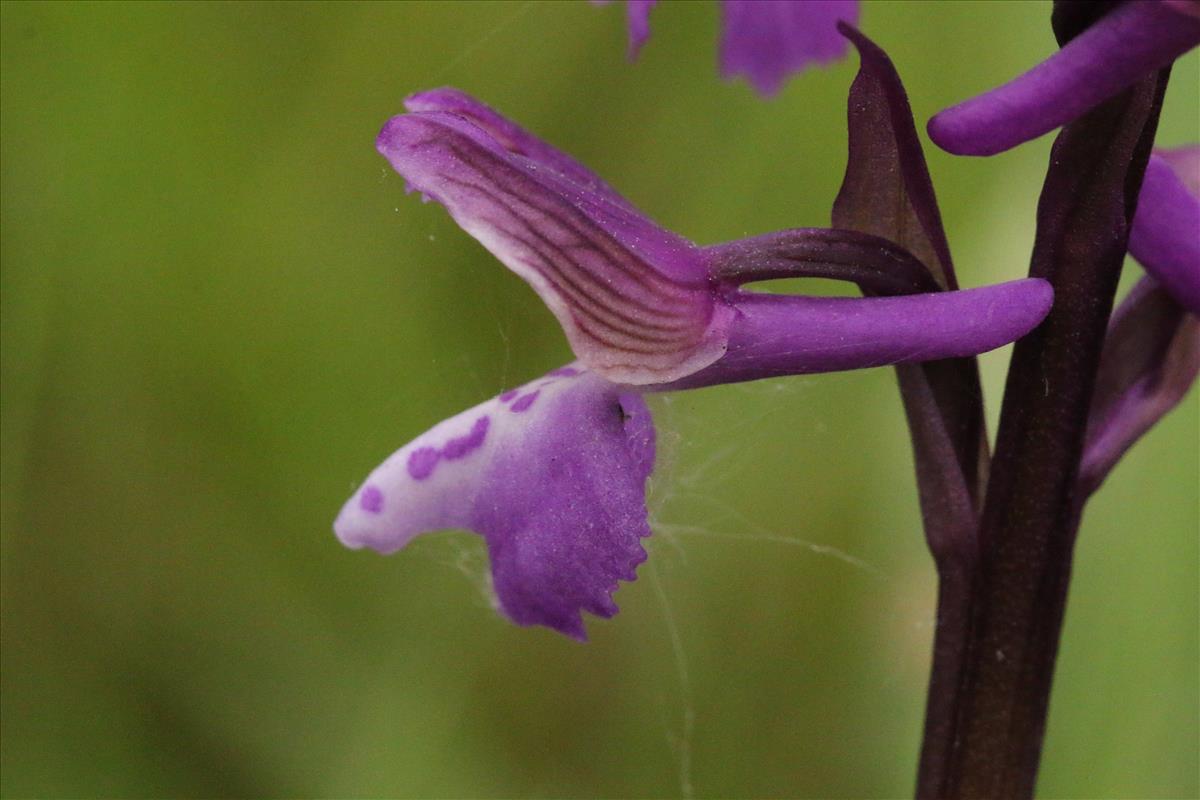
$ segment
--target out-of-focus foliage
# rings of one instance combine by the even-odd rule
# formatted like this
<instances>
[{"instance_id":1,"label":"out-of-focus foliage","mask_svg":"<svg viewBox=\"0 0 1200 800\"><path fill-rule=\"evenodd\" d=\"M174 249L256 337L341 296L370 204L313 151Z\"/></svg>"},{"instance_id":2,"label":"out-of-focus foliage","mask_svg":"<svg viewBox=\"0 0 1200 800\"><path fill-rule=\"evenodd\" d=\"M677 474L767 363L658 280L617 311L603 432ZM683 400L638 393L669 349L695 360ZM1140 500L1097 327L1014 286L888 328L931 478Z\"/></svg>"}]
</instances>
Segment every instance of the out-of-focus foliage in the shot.
<instances>
[{"instance_id":1,"label":"out-of-focus foliage","mask_svg":"<svg viewBox=\"0 0 1200 800\"><path fill-rule=\"evenodd\" d=\"M716 4L661 4L653 37L637 65L626 64L623 11L584 3L376 4L3 4L2 11L3 650L2 789L4 796L672 796L690 782L699 796L898 796L910 792L920 729L935 580L920 534L906 432L892 373L881 370L707 390L655 401L664 451L654 483L656 534L640 580L619 592L620 616L592 624L590 645L506 624L488 608L478 539L459 532L430 537L391 559L343 550L329 530L336 509L371 466L432 423L569 359L563 336L538 299L431 205L419 204L373 150L374 133L409 91L452 83L484 99L590 165L663 223L703 243L785 227L825 225L845 160L844 102L855 60L793 80L773 103L715 77ZM1194 395L1128 456L1093 502L1083 526L1041 782L1045 796L1196 796L1198 738L1198 413ZM864 8L862 26L892 53L919 120L1030 65L1053 47L1046 3L879 3ZM1024 274L1048 138L990 160L929 155L962 281L970 286ZM1159 141L1174 146L1197 138L1200 61L1194 53L1176 65ZM997 413L1006 353L984 358L990 416Z\"/></svg>"}]
</instances>

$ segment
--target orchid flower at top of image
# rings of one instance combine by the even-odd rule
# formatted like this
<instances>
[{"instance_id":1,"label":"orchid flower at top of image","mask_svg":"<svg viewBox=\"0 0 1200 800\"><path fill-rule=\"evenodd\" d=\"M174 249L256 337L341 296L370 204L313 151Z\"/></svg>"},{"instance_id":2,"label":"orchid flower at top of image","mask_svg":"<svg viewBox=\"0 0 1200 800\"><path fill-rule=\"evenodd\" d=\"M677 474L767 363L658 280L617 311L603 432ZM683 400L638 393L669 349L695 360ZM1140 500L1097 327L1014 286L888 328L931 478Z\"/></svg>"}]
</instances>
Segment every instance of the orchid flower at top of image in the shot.
<instances>
[{"instance_id":1,"label":"orchid flower at top of image","mask_svg":"<svg viewBox=\"0 0 1200 800\"><path fill-rule=\"evenodd\" d=\"M406 113L389 120L378 137L377 148L415 191L444 205L458 224L533 288L560 322L577 360L441 423L392 455L368 477L340 512L333 528L346 546L391 553L422 533L456 526L481 534L488 544L497 609L519 625L542 624L579 640L586 638L581 611L608 618L618 611L610 595L646 557L640 540L649 535L644 485L654 465L655 431L643 394L773 377L968 357L1010 343L1038 325L1049 309L1053 295L1045 281L1030 279L959 291L905 249L879 236L847 229L793 229L704 248L656 225L591 171L461 91L441 89L410 96ZM747 292L742 283L781 277L829 277L856 282L867 298L824 298ZM937 218L931 192L925 220Z\"/></svg>"},{"instance_id":2,"label":"orchid flower at top of image","mask_svg":"<svg viewBox=\"0 0 1200 800\"><path fill-rule=\"evenodd\" d=\"M720 72L723 78L731 79L741 75L763 96L773 96L779 92L788 77L813 65L827 64L844 57L848 42L837 33L836 22L858 23L859 0L721 0ZM650 14L658 0L626 0L629 35L629 58L636 59L650 35ZM606 5L612 0L592 0L595 4Z\"/></svg>"},{"instance_id":3,"label":"orchid flower at top of image","mask_svg":"<svg viewBox=\"0 0 1200 800\"><path fill-rule=\"evenodd\" d=\"M1122 2L1061 2L1055 2L1054 28L1062 47L1027 72L998 87L938 113L928 123L929 137L941 148L956 155L992 156L1049 132L1078 117L1153 72L1167 66L1200 43L1200 0L1126 0ZM1088 26L1098 13L1103 16Z\"/></svg>"}]
</instances>

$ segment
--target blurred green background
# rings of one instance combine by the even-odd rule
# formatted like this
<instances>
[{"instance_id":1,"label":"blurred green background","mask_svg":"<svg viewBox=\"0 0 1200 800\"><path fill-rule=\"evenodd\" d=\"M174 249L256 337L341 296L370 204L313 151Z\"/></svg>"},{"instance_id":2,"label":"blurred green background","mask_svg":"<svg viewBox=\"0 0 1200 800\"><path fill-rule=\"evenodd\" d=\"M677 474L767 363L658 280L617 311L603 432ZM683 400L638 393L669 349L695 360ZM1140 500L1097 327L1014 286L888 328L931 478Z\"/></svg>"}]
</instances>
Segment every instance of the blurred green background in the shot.
<instances>
[{"instance_id":1,"label":"blurred green background","mask_svg":"<svg viewBox=\"0 0 1200 800\"><path fill-rule=\"evenodd\" d=\"M625 797L668 796L895 797L911 792L924 696L935 578L920 535L906 430L888 369L711 389L655 400L663 453L652 487L656 534L640 579L619 591L620 616L590 623L591 644L505 624L487 606L480 540L463 532L426 537L392 558L342 549L329 529L339 505L381 458L437 421L571 358L560 330L532 292L453 225L440 207L413 199L373 149L374 135L408 92L449 83L477 95L591 166L662 223L702 243L789 227L825 225L845 161L845 95L857 58L798 77L771 103L716 77L716 3L662 3L653 16L654 35L636 66L625 62L624 9L579 3L89 4L2 4L3 662L2 792L6 796L182 796ZM1090 507L1081 538L1041 780L1044 797L1193 797L1198 795L1198 406L1195 394L1129 455ZM940 108L1009 77L1052 50L1047 3L892 3L868 4L861 23L890 52L907 84L919 124ZM1048 138L988 160L929 155L961 277L970 286L1019 276L1026 270ZM1198 54L1177 64L1158 141L1172 146L1197 139ZM994 424L1007 351L983 358Z\"/></svg>"}]
</instances>

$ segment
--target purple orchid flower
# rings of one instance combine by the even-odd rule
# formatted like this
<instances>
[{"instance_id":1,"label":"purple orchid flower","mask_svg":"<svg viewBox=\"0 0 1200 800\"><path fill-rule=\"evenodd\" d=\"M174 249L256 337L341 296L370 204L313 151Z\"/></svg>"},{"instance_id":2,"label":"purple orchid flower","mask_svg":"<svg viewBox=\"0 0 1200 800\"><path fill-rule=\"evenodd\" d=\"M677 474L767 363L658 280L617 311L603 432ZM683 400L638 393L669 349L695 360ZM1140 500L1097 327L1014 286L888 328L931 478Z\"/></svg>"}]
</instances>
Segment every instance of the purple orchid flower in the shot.
<instances>
[{"instance_id":1,"label":"purple orchid flower","mask_svg":"<svg viewBox=\"0 0 1200 800\"><path fill-rule=\"evenodd\" d=\"M413 188L444 205L457 223L534 288L562 324L577 361L443 422L398 451L373 472L341 510L333 529L348 547L394 552L420 533L458 526L480 533L488 543L497 608L519 625L542 624L582 641L586 636L581 611L608 618L618 611L610 596L646 557L640 540L650 534L643 488L654 463L656 434L642 394L772 377L969 356L1009 343L1035 327L1048 311L1053 296L1045 280L1030 279L963 291L917 293L930 285L921 262L884 239L845 230L794 230L703 248L657 226L589 170L462 92L443 88L408 98L407 113L389 120L376 146ZM750 293L738 286L760 279L816 275L843 277L888 297L821 298Z\"/></svg>"},{"instance_id":2,"label":"purple orchid flower","mask_svg":"<svg viewBox=\"0 0 1200 800\"><path fill-rule=\"evenodd\" d=\"M788 77L814 64L826 64L845 56L847 43L837 32L836 23L840 20L855 24L858 17L858 0L723 0L721 4L722 32L720 47L720 67L722 76L730 79L742 74L761 95L770 96L777 94ZM658 0L626 0L629 31L629 58L635 60L650 34L649 15ZM593 0L605 5L610 0Z\"/></svg>"},{"instance_id":3,"label":"purple orchid flower","mask_svg":"<svg viewBox=\"0 0 1200 800\"><path fill-rule=\"evenodd\" d=\"M1120 3L1044 61L1008 83L936 114L928 123L929 137L946 151L960 155L993 155L1042 135L1078 117L1154 71L1167 66L1184 53L1200 44L1200 0L1130 0ZM1099 4L1079 4L1101 10Z\"/></svg>"}]
</instances>

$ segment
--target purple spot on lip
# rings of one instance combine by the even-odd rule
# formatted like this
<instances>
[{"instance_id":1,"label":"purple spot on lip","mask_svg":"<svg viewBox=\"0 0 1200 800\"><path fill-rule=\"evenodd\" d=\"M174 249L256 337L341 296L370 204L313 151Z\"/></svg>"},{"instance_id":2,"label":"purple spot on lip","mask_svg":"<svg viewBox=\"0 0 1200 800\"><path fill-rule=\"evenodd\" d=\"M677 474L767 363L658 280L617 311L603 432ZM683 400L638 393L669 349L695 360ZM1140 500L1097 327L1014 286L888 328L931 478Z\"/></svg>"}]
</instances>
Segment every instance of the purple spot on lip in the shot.
<instances>
[{"instance_id":1,"label":"purple spot on lip","mask_svg":"<svg viewBox=\"0 0 1200 800\"><path fill-rule=\"evenodd\" d=\"M477 420L466 435L450 439L442 448L424 447L414 450L409 456L407 463L408 474L415 480L424 480L434 472L439 460L456 460L462 458L480 447L484 442L491 419L485 414Z\"/></svg>"},{"instance_id":2,"label":"purple spot on lip","mask_svg":"<svg viewBox=\"0 0 1200 800\"><path fill-rule=\"evenodd\" d=\"M365 511L376 515L382 511L384 503L384 496L381 490L377 486L369 485L363 489L360 495L360 507Z\"/></svg>"},{"instance_id":3,"label":"purple spot on lip","mask_svg":"<svg viewBox=\"0 0 1200 800\"><path fill-rule=\"evenodd\" d=\"M511 389L504 392L498 396L498 400L503 403L507 403L519 394L519 389Z\"/></svg>"},{"instance_id":4,"label":"purple spot on lip","mask_svg":"<svg viewBox=\"0 0 1200 800\"><path fill-rule=\"evenodd\" d=\"M549 376L560 377L573 377L579 374L577 370L571 367L562 367L553 370L546 374Z\"/></svg>"},{"instance_id":5,"label":"purple spot on lip","mask_svg":"<svg viewBox=\"0 0 1200 800\"><path fill-rule=\"evenodd\" d=\"M424 447L411 452L407 462L407 469L411 477L416 480L423 480L431 475L441 455L436 448Z\"/></svg>"},{"instance_id":6,"label":"purple spot on lip","mask_svg":"<svg viewBox=\"0 0 1200 800\"><path fill-rule=\"evenodd\" d=\"M479 447L483 444L490 422L489 416L484 415L475 422L471 430L467 435L452 439L442 448L441 456L447 460L455 460L463 457Z\"/></svg>"},{"instance_id":7,"label":"purple spot on lip","mask_svg":"<svg viewBox=\"0 0 1200 800\"><path fill-rule=\"evenodd\" d=\"M529 409L537 399L540 391L534 391L522 396L513 403L510 410L515 413L520 413Z\"/></svg>"}]
</instances>

